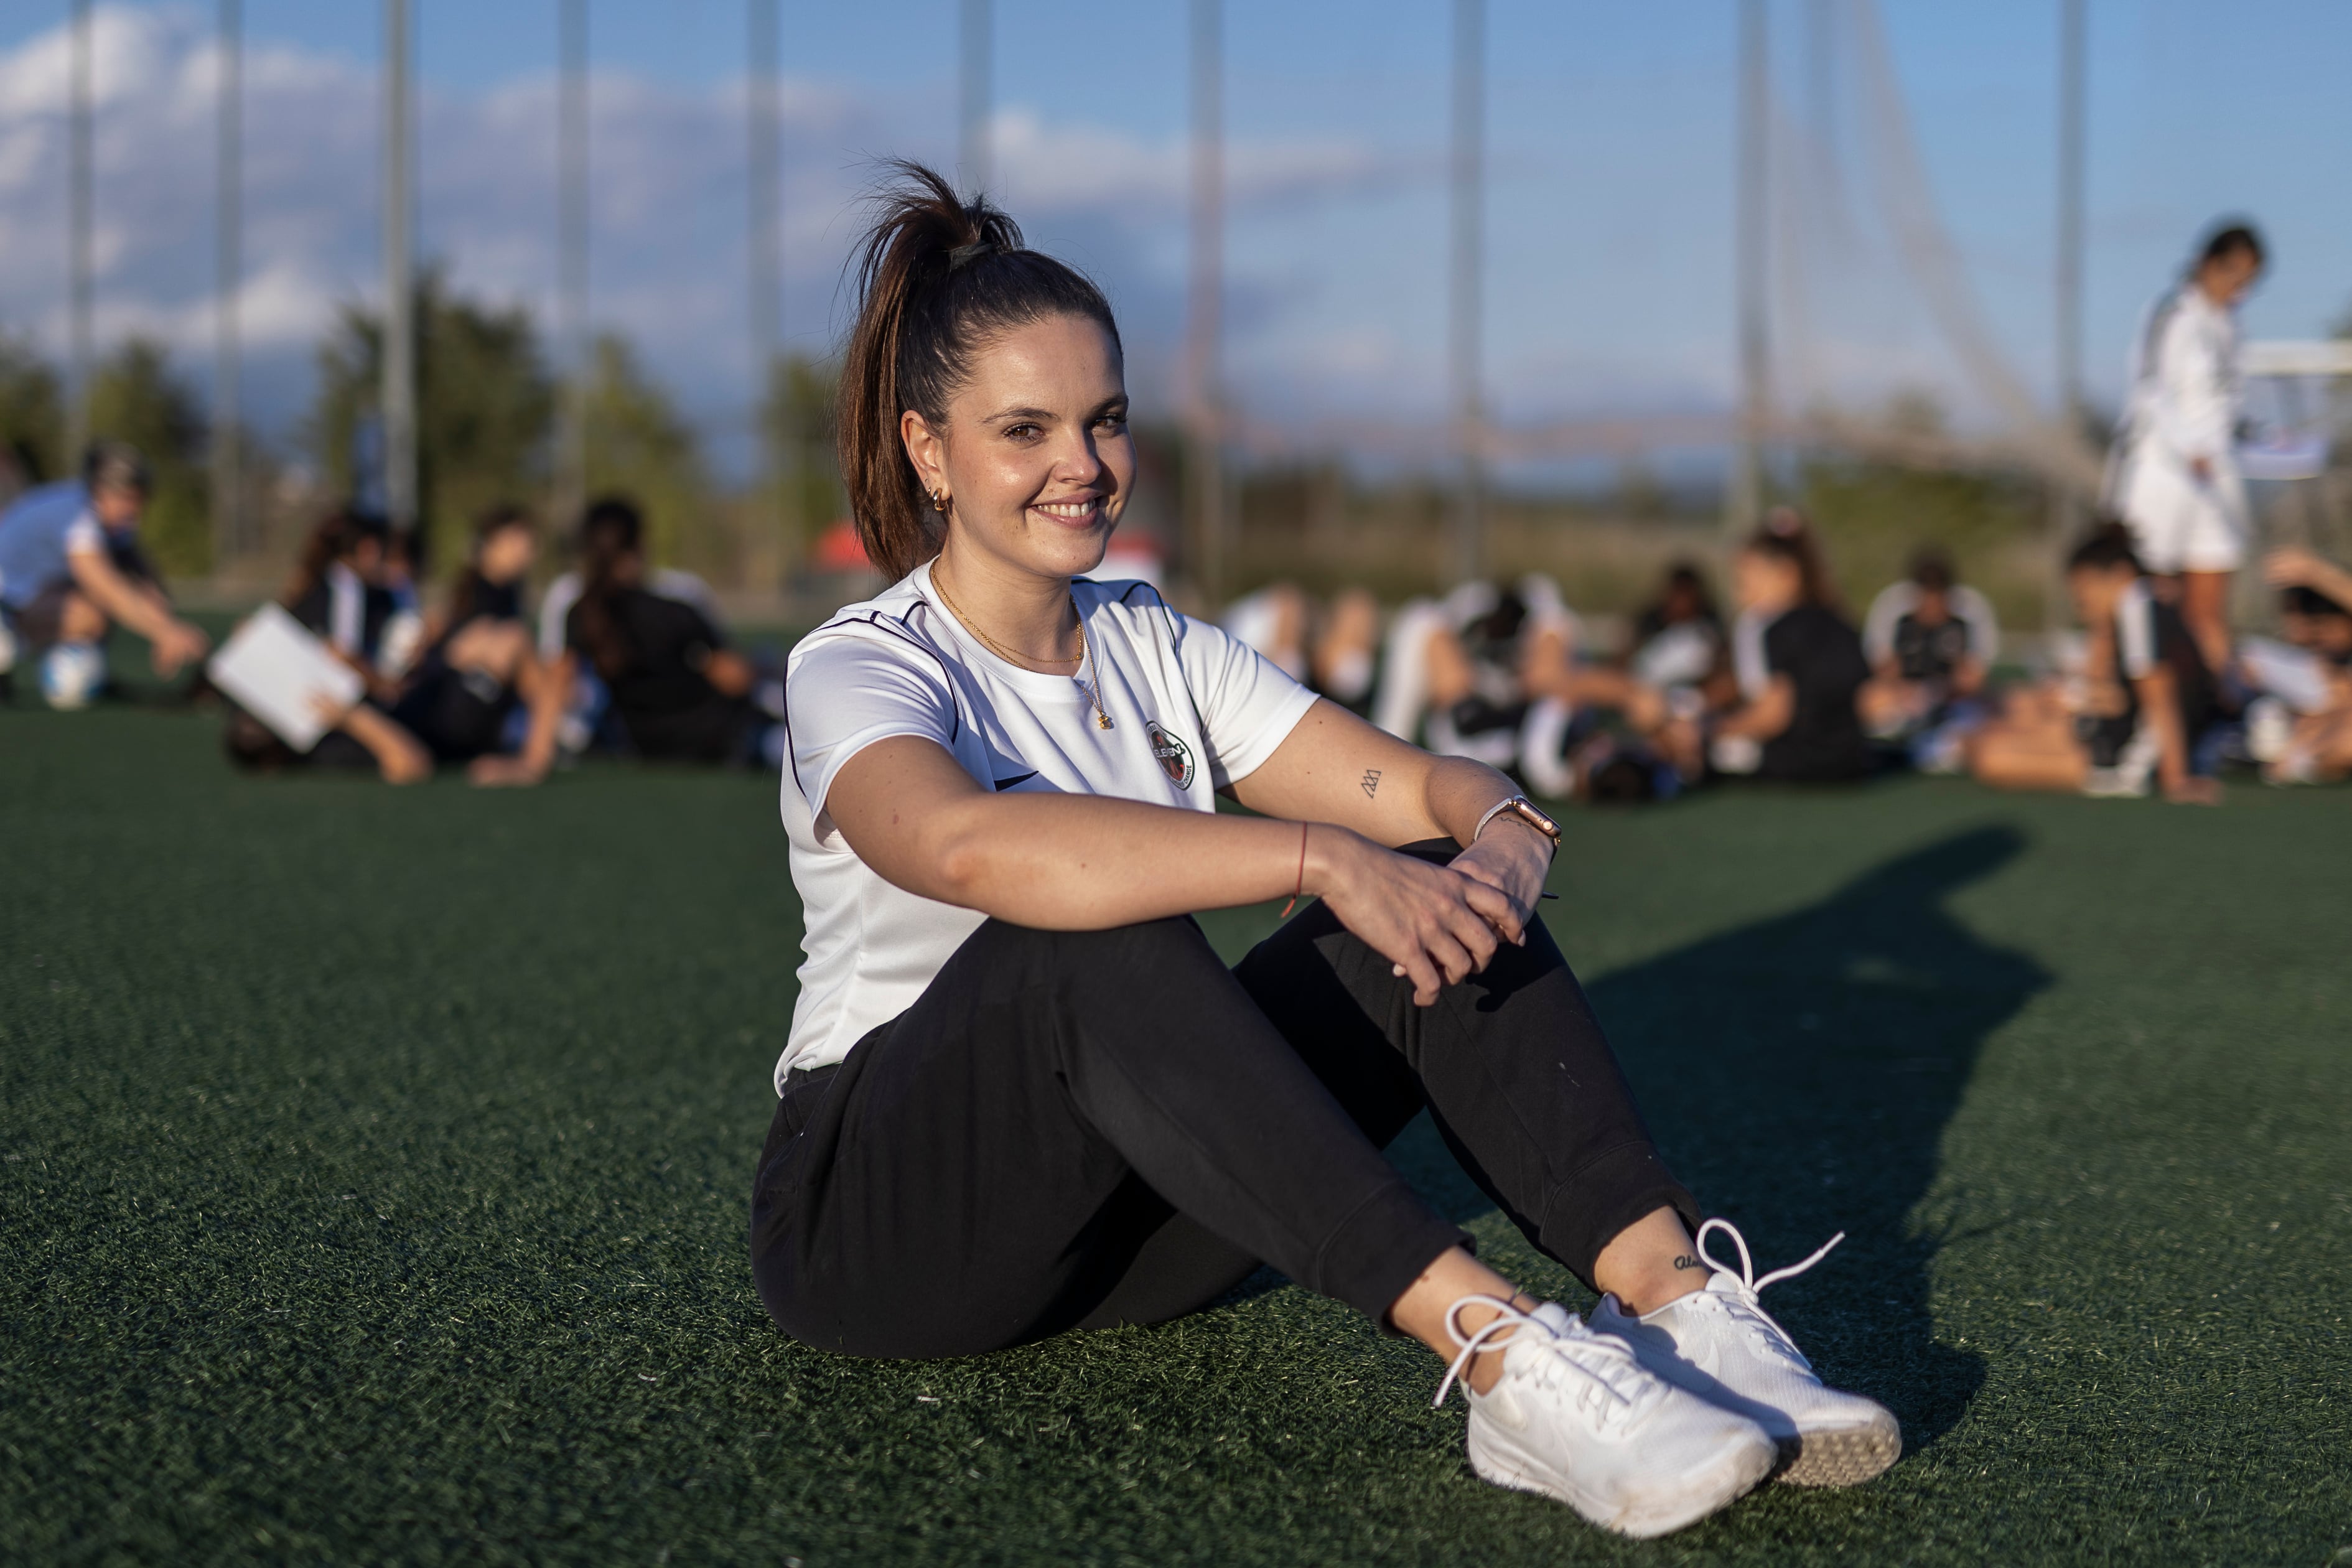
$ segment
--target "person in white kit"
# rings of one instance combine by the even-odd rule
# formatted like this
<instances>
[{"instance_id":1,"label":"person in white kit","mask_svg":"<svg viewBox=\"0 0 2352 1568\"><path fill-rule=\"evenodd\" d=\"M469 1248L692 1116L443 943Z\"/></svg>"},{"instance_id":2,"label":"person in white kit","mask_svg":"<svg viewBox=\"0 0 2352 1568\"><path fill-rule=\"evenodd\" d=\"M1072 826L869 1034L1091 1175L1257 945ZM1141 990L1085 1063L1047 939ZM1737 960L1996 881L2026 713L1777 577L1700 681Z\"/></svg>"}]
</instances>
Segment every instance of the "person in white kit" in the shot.
<instances>
[{"instance_id":1,"label":"person in white kit","mask_svg":"<svg viewBox=\"0 0 2352 1568\"><path fill-rule=\"evenodd\" d=\"M842 611L795 647L786 681L790 738L780 800L807 931L777 1111L755 1173L750 1237L756 1287L783 1332L820 1350L886 1358L979 1354L1087 1327L1162 1321L1208 1306L1263 1262L1433 1349L1470 1392L1469 1457L1486 1479L1558 1497L1611 1530L1654 1536L1722 1508L1778 1467L1796 1483L1851 1485L1894 1462L1900 1431L1878 1404L1826 1388L1759 1304L1752 1272L1709 1267L1696 1204L1660 1160L1571 973L1533 911L1559 830L1489 767L1426 754L1314 695L1217 626L1174 612L1149 584L1091 580L1137 479L1117 324L1094 284L1024 245L1011 218L917 165L899 163L863 247L838 408L842 465L865 549L895 585ZM1604 1333L1489 1270L1378 1152L1426 1106L1476 1178L1538 1246L1606 1292ZM1286 896L1319 900L1229 971L1189 914ZM1220 814L1221 792L1262 815Z\"/></svg>"},{"instance_id":2,"label":"person in white kit","mask_svg":"<svg viewBox=\"0 0 2352 1568\"><path fill-rule=\"evenodd\" d=\"M2228 598L2231 576L2244 563L2250 524L2247 493L2233 449L2243 401L2235 308L2259 278L2267 260L2263 244L2252 226L2233 223L2216 227L2202 245L2185 281L2154 306L2133 342L2128 397L2110 497L2112 508L2130 527L2140 563L2151 574L2175 582L2180 612L2210 668L2225 669L2231 660Z\"/></svg>"}]
</instances>

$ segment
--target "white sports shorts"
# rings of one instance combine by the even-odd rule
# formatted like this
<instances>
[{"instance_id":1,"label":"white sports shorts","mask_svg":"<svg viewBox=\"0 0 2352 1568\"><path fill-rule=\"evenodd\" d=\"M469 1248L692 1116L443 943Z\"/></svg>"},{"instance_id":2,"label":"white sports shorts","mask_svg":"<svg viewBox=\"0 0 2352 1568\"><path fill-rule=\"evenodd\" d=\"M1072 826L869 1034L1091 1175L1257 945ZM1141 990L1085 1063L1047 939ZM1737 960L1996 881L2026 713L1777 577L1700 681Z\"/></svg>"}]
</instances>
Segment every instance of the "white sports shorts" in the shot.
<instances>
[{"instance_id":1,"label":"white sports shorts","mask_svg":"<svg viewBox=\"0 0 2352 1568\"><path fill-rule=\"evenodd\" d=\"M2234 572L2243 565L2247 551L2247 500L2243 482L2233 463L2225 458L2213 464L2210 481L2200 482L2186 466L2167 453L2143 450L2128 459L2117 495L2118 511L2132 530L2142 566L2153 573L2167 574L2187 572Z\"/></svg>"}]
</instances>

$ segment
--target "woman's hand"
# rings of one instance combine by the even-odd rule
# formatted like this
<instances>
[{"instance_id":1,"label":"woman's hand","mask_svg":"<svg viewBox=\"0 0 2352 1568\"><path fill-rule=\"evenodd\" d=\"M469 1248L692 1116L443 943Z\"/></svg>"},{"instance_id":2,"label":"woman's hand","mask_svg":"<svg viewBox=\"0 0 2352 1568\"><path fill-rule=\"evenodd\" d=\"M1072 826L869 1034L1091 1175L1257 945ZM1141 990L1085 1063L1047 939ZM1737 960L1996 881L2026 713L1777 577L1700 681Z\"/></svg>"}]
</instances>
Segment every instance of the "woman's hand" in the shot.
<instances>
[{"instance_id":1,"label":"woman's hand","mask_svg":"<svg viewBox=\"0 0 2352 1568\"><path fill-rule=\"evenodd\" d=\"M1347 829L1320 825L1310 830L1307 887L1326 900L1345 927L1391 961L1397 974L1412 982L1416 1005L1432 1005L1444 987L1486 968L1507 932L1513 941L1522 940L1525 914L1510 895L1485 877L1454 866L1441 867L1384 848ZM1477 870L1518 882L1519 877L1503 863L1507 854L1499 844L1477 863Z\"/></svg>"},{"instance_id":2,"label":"woman's hand","mask_svg":"<svg viewBox=\"0 0 2352 1568\"><path fill-rule=\"evenodd\" d=\"M1555 852L1550 840L1517 815L1506 813L1495 816L1475 842L1450 863L1450 868L1495 889L1508 900L1513 915L1507 923L1497 923L1498 934L1516 944L1524 944L1526 926L1543 890Z\"/></svg>"}]
</instances>

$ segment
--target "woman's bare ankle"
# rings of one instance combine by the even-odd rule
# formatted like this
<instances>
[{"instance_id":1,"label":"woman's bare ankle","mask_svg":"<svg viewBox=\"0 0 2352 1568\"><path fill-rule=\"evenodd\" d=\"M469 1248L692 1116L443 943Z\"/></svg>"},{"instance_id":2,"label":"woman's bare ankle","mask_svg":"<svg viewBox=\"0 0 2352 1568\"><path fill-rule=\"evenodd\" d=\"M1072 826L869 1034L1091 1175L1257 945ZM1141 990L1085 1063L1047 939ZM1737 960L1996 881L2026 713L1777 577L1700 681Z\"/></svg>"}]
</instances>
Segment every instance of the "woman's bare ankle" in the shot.
<instances>
[{"instance_id":1,"label":"woman's bare ankle","mask_svg":"<svg viewBox=\"0 0 2352 1568\"><path fill-rule=\"evenodd\" d=\"M1676 1212L1663 1205L1619 1233L1601 1251L1594 1264L1594 1283L1603 1291L1615 1295L1627 1311L1640 1317L1704 1288L1713 1269L1698 1256L1697 1248Z\"/></svg>"},{"instance_id":2,"label":"woman's bare ankle","mask_svg":"<svg viewBox=\"0 0 2352 1568\"><path fill-rule=\"evenodd\" d=\"M1460 1351L1446 1321L1456 1303L1467 1298L1486 1298L1529 1311L1538 1304L1463 1248L1454 1247L1435 1259L1391 1307L1388 1320L1398 1331L1412 1336L1450 1364ZM1475 1355L1464 1377L1474 1392L1484 1394L1501 1373L1501 1344ZM1499 1309L1475 1300L1463 1308L1452 1325L1466 1336L1475 1332L1497 1317Z\"/></svg>"}]
</instances>

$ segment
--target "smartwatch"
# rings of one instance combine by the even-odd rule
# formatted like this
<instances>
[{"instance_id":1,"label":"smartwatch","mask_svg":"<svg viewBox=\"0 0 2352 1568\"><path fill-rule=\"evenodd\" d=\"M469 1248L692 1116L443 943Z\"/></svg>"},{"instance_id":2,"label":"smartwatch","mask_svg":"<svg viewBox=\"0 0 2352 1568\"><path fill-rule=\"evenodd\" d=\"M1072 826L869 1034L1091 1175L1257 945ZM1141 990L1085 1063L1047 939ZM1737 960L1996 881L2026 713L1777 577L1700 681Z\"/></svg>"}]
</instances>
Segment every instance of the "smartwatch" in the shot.
<instances>
[{"instance_id":1,"label":"smartwatch","mask_svg":"<svg viewBox=\"0 0 2352 1568\"><path fill-rule=\"evenodd\" d=\"M1561 844L1562 833L1557 822L1543 812L1523 794L1510 796L1492 806L1479 819L1473 832L1471 843L1475 844L1489 824L1498 816L1507 814L1515 816L1550 840L1555 858Z\"/></svg>"}]
</instances>

